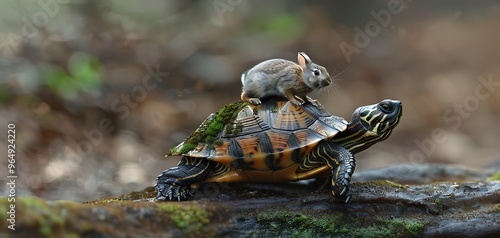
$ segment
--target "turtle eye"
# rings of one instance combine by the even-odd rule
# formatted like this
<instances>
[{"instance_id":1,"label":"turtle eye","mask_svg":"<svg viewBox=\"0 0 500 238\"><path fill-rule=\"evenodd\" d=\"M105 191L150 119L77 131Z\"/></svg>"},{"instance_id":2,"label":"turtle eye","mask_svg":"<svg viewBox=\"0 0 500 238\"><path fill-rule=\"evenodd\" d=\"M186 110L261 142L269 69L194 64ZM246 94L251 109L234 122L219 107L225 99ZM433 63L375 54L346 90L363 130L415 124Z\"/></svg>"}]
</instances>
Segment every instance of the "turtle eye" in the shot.
<instances>
[{"instance_id":1,"label":"turtle eye","mask_svg":"<svg viewBox=\"0 0 500 238\"><path fill-rule=\"evenodd\" d=\"M381 109L386 113L390 113L392 108L391 107L390 105L386 103L381 103L383 104L380 104Z\"/></svg>"},{"instance_id":2,"label":"turtle eye","mask_svg":"<svg viewBox=\"0 0 500 238\"><path fill-rule=\"evenodd\" d=\"M319 76L320 75L320 71L318 69L314 69L313 72L313 73L315 76Z\"/></svg>"}]
</instances>

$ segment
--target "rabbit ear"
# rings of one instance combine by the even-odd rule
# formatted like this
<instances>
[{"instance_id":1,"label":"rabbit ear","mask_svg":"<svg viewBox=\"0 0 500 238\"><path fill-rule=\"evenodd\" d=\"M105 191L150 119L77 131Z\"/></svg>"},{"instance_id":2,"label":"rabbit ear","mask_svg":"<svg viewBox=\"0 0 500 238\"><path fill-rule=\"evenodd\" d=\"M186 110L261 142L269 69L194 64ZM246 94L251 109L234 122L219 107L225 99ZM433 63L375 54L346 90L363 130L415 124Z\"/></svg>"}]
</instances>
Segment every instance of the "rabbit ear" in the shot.
<instances>
[{"instance_id":1,"label":"rabbit ear","mask_svg":"<svg viewBox=\"0 0 500 238\"><path fill-rule=\"evenodd\" d=\"M299 65L303 68L307 68L308 65L311 64L311 60L310 59L307 55L306 53L302 52L298 52L298 61Z\"/></svg>"}]
</instances>

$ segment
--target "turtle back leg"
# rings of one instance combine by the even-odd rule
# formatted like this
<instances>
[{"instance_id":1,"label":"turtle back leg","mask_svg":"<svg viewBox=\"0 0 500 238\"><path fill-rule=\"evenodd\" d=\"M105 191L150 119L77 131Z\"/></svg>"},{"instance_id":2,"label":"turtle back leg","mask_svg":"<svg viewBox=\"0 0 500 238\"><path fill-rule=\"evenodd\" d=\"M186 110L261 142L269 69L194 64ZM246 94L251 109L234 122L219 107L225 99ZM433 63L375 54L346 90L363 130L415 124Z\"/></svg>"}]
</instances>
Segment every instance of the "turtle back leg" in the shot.
<instances>
[{"instance_id":1,"label":"turtle back leg","mask_svg":"<svg viewBox=\"0 0 500 238\"><path fill-rule=\"evenodd\" d=\"M355 159L351 152L345 148L333 143L322 142L305 157L303 164L299 167L303 170L318 167L320 163L325 163L332 169L332 178L331 183L333 196L334 196L345 201L345 203L350 203L351 195L349 189L351 177L355 168Z\"/></svg>"},{"instance_id":2,"label":"turtle back leg","mask_svg":"<svg viewBox=\"0 0 500 238\"><path fill-rule=\"evenodd\" d=\"M163 171L157 178L157 183L155 184L155 188L158 192L157 197L158 200L175 199L179 200L184 199L189 195L192 195L191 184L203 181L210 176L215 163L204 158L199 158L183 157L177 166Z\"/></svg>"}]
</instances>

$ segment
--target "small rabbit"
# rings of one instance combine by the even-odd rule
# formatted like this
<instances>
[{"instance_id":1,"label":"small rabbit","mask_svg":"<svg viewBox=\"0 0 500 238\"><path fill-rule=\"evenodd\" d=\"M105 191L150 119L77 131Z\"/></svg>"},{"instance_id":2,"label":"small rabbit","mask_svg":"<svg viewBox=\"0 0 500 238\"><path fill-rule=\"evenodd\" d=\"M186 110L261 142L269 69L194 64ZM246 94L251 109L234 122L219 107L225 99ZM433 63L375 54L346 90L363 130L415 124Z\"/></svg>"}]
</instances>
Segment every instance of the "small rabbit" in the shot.
<instances>
[{"instance_id":1,"label":"small rabbit","mask_svg":"<svg viewBox=\"0 0 500 238\"><path fill-rule=\"evenodd\" d=\"M331 77L325 68L312 62L310 58L303 52L298 52L298 64L288 60L280 59L271 59L260 63L242 74L241 79L243 85L241 99L252 104L260 104L262 98L274 96L285 97L294 104L301 105L307 100L317 107L317 101L312 99L306 95L316 89L328 86L332 83Z\"/></svg>"}]
</instances>

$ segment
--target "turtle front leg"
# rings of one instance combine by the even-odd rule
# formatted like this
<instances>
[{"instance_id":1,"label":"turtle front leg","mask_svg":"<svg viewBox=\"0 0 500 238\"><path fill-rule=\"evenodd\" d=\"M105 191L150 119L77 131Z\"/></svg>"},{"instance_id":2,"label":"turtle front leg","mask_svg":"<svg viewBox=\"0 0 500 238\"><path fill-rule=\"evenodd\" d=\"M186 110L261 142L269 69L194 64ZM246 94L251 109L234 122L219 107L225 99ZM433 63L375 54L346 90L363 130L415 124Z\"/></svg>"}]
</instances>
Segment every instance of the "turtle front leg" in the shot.
<instances>
[{"instance_id":1,"label":"turtle front leg","mask_svg":"<svg viewBox=\"0 0 500 238\"><path fill-rule=\"evenodd\" d=\"M154 187L158 191L157 200L165 200L168 198L169 200L178 199L176 200L186 199L188 195L192 195L191 184L203 181L209 176L212 170L213 164L212 162L202 158L191 158L183 157L177 166L163 171L157 178L157 182Z\"/></svg>"},{"instance_id":2,"label":"turtle front leg","mask_svg":"<svg viewBox=\"0 0 500 238\"><path fill-rule=\"evenodd\" d=\"M325 143L325 152L329 155L323 157L328 165L332 170L332 192L333 196L343 200L347 204L349 204L351 199L351 194L349 190L350 182L353 173L356 165L354 157L350 151L343 147L339 145L330 143Z\"/></svg>"}]
</instances>

